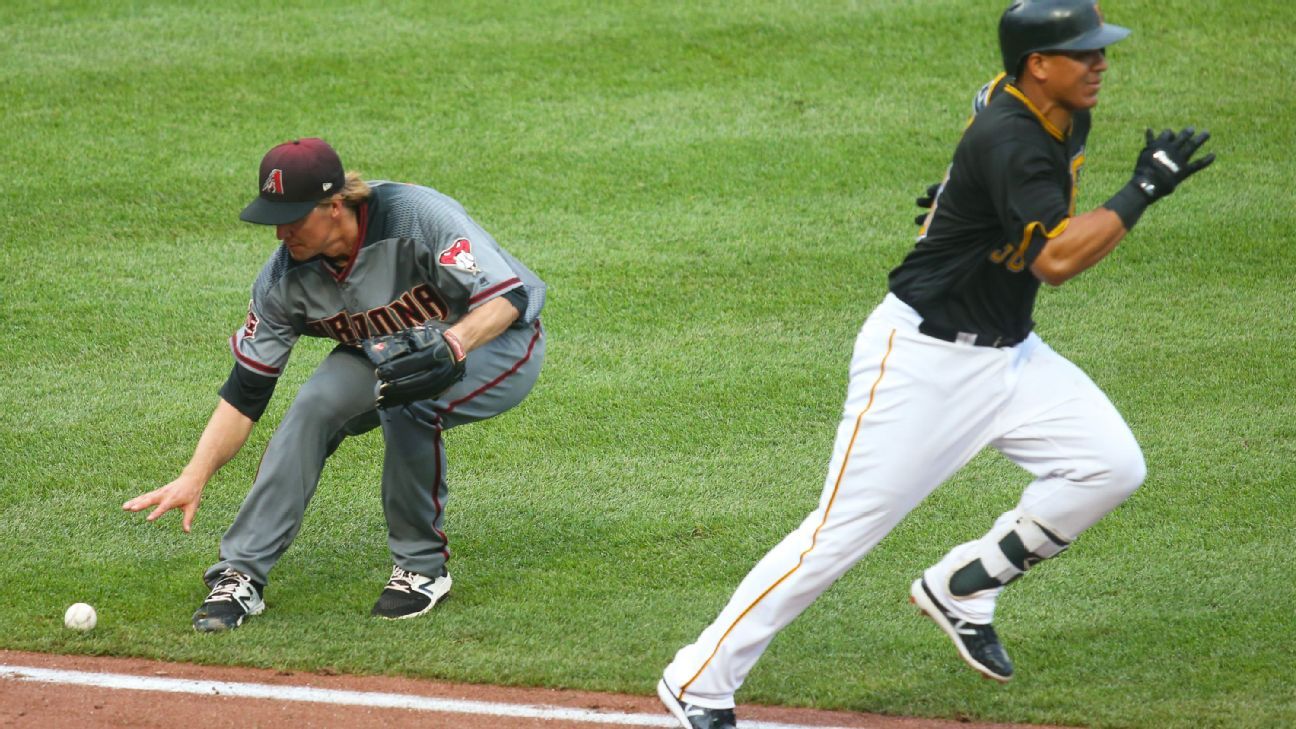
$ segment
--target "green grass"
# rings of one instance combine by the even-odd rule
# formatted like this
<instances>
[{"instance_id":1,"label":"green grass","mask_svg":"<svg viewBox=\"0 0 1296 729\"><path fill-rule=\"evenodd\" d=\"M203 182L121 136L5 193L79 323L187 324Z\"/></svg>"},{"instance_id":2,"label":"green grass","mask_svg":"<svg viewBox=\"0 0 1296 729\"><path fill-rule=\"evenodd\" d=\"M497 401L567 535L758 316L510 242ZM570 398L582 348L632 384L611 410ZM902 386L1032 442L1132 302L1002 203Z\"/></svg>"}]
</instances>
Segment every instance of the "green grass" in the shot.
<instances>
[{"instance_id":1,"label":"green grass","mask_svg":"<svg viewBox=\"0 0 1296 729\"><path fill-rule=\"evenodd\" d=\"M912 199L942 173L976 88L995 71L998 0L751 2L722 3L548 2L220 4L6 2L0 12L1 109L0 382L0 648L649 693L659 670L712 619L750 566L815 506L844 389L851 339L911 242ZM775 641L739 695L740 702L1109 727L1275 727L1296 725L1294 591L1296 325L1292 323L1296 94L1290 39L1296 7L1282 0L1223 5L1196 0L1119 0L1103 10L1136 33L1115 48L1088 155L1080 206L1097 206L1128 177L1145 126L1208 126L1220 162L1150 212L1110 260L1059 290L1043 292L1036 312L1042 336L1096 379L1126 416L1147 453L1149 480L1127 504L1005 595L997 619L1020 670L1012 686L990 686L954 660L951 647L904 603L908 581L949 547L981 533L1020 493L1025 477L998 455L985 454L927 501ZM327 346L305 342L248 447L211 482L192 534L119 511L121 501L171 480L187 460L230 365L227 343L274 239L235 216L254 193L256 161L272 143L321 134L367 176L427 183L460 199L486 228L550 282L548 363L534 394L514 413L449 434L455 594L433 617L406 625L365 618L389 568L377 490L382 444L376 433L347 442L331 461L299 539L272 575L268 613L231 635L196 636L188 617L206 592L199 580L244 495L270 431ZM100 627L83 636L61 628L63 607L81 599L99 607Z\"/></svg>"}]
</instances>

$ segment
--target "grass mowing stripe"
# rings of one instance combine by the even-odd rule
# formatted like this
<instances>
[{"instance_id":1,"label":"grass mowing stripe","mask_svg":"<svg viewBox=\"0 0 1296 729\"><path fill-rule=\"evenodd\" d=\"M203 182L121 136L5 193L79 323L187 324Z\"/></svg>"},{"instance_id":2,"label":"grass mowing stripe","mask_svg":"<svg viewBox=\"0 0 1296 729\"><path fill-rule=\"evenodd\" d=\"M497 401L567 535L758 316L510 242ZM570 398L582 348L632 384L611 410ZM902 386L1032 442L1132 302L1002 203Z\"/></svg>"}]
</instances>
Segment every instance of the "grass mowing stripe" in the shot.
<instances>
[{"instance_id":1,"label":"grass mowing stripe","mask_svg":"<svg viewBox=\"0 0 1296 729\"><path fill-rule=\"evenodd\" d=\"M942 173L975 89L995 71L995 1L739 2L720 5L467 2L433 11L418 3L356 4L340 9L243 1L202 9L178 3L8 3L1 12L11 43L0 49L4 245L0 247L0 524L0 558L8 568L0 624L3 647L650 693L659 669L714 616L748 568L815 506L844 389L850 341L911 242L912 198ZM1293 551L1294 356L1290 195L1296 171L1282 160L1296 124L1285 29L1296 23L1296 5L1270 0L1227 8L1192 0L1119 0L1103 10L1135 33L1113 50L1081 185L1080 207L1096 206L1129 176L1144 126L1207 126L1220 161L1149 212L1109 260L1057 291L1042 291L1036 316L1042 336L1092 375L1126 416L1145 450L1150 478L1132 500L1004 596L1000 630L1022 672L1009 691L988 691L950 658L948 646L902 602L911 576L1013 504L1026 480L1009 462L987 453L936 493L773 643L738 700L913 714L1116 727L1282 726L1296 723L1286 667L1296 663L1291 581L1282 568ZM206 591L198 580L244 495L271 430L327 346L304 342L247 449L212 481L190 536L170 519L155 527L116 511L124 499L172 479L189 454L230 364L226 345L273 238L234 219L251 195L256 159L274 141L308 133L328 137L351 165L372 176L425 182L458 198L496 237L550 282L548 363L535 393L514 413L449 434L454 598L421 626L378 626L364 617L389 570L377 493L382 444L375 433L347 441L330 463L297 542L273 573L267 614L216 642L192 635L187 619ZM102 624L76 637L61 629L62 609L80 599L97 605Z\"/></svg>"}]
</instances>

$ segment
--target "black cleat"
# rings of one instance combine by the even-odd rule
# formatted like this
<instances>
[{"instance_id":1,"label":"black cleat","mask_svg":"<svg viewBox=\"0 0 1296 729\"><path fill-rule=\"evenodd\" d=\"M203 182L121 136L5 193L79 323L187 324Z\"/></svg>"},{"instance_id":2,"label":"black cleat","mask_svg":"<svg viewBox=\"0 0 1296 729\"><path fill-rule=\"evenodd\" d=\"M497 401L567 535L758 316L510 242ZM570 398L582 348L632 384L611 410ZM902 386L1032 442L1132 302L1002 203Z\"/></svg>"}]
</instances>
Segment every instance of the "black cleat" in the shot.
<instances>
[{"instance_id":1,"label":"black cleat","mask_svg":"<svg viewBox=\"0 0 1296 729\"><path fill-rule=\"evenodd\" d=\"M957 617L944 608L927 586L924 579L919 578L911 585L910 601L916 605L950 637L963 660L985 677L1001 682L1007 682L1012 678L1013 666L991 625L970 623Z\"/></svg>"},{"instance_id":2,"label":"black cleat","mask_svg":"<svg viewBox=\"0 0 1296 729\"><path fill-rule=\"evenodd\" d=\"M688 704L676 697L668 687L664 678L657 685L658 697L669 711L684 729L736 729L736 717L733 709L714 709Z\"/></svg>"},{"instance_id":3,"label":"black cleat","mask_svg":"<svg viewBox=\"0 0 1296 729\"><path fill-rule=\"evenodd\" d=\"M438 577L430 577L411 572L395 565L390 579L372 610L371 615L387 619L402 619L413 618L427 613L448 594L452 583L449 574L443 569Z\"/></svg>"},{"instance_id":4,"label":"black cleat","mask_svg":"<svg viewBox=\"0 0 1296 729\"><path fill-rule=\"evenodd\" d=\"M221 573L204 602L193 616L192 621L195 630L201 632L215 632L231 630L240 626L246 617L261 614L266 609L261 593L265 586L253 582L250 577L232 569L226 569Z\"/></svg>"}]
</instances>

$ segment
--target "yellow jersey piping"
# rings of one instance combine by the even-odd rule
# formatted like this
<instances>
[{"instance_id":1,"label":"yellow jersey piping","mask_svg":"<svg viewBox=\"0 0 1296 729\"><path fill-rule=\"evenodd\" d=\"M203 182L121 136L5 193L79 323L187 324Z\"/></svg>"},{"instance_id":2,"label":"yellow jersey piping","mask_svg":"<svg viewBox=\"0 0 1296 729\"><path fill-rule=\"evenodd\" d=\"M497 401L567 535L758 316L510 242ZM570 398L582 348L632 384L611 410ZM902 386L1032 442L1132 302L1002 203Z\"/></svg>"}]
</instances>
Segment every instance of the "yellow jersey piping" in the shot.
<instances>
[{"instance_id":1,"label":"yellow jersey piping","mask_svg":"<svg viewBox=\"0 0 1296 729\"><path fill-rule=\"evenodd\" d=\"M1064 141L1066 135L1044 116L1036 106L1019 90L1011 84L1005 85L1005 91L1020 100L1037 119L1048 133L1058 141Z\"/></svg>"}]
</instances>

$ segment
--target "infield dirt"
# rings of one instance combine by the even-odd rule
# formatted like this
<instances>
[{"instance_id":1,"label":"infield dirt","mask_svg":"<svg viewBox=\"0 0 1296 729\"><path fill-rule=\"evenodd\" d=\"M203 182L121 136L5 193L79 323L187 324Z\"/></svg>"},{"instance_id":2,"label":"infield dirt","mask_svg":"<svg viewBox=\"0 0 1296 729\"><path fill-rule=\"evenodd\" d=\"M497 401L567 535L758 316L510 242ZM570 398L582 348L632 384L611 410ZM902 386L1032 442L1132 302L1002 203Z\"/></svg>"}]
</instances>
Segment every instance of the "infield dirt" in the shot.
<instances>
[{"instance_id":1,"label":"infield dirt","mask_svg":"<svg viewBox=\"0 0 1296 729\"><path fill-rule=\"evenodd\" d=\"M588 729L596 723L337 705L282 700L62 685L16 680L11 668L0 674L0 727L73 727L77 729L202 727L206 729L246 729L250 727L341 727L375 729L399 726L511 729ZM666 714L655 697L459 684L395 677L331 675L229 667L155 662L141 659L53 655L0 650L0 665L169 678L402 694L425 697L634 714ZM740 727L743 720L864 729L1026 729L1027 725L993 724L871 715L856 713L744 705L739 707ZM1030 724L1037 729L1059 729Z\"/></svg>"}]
</instances>

